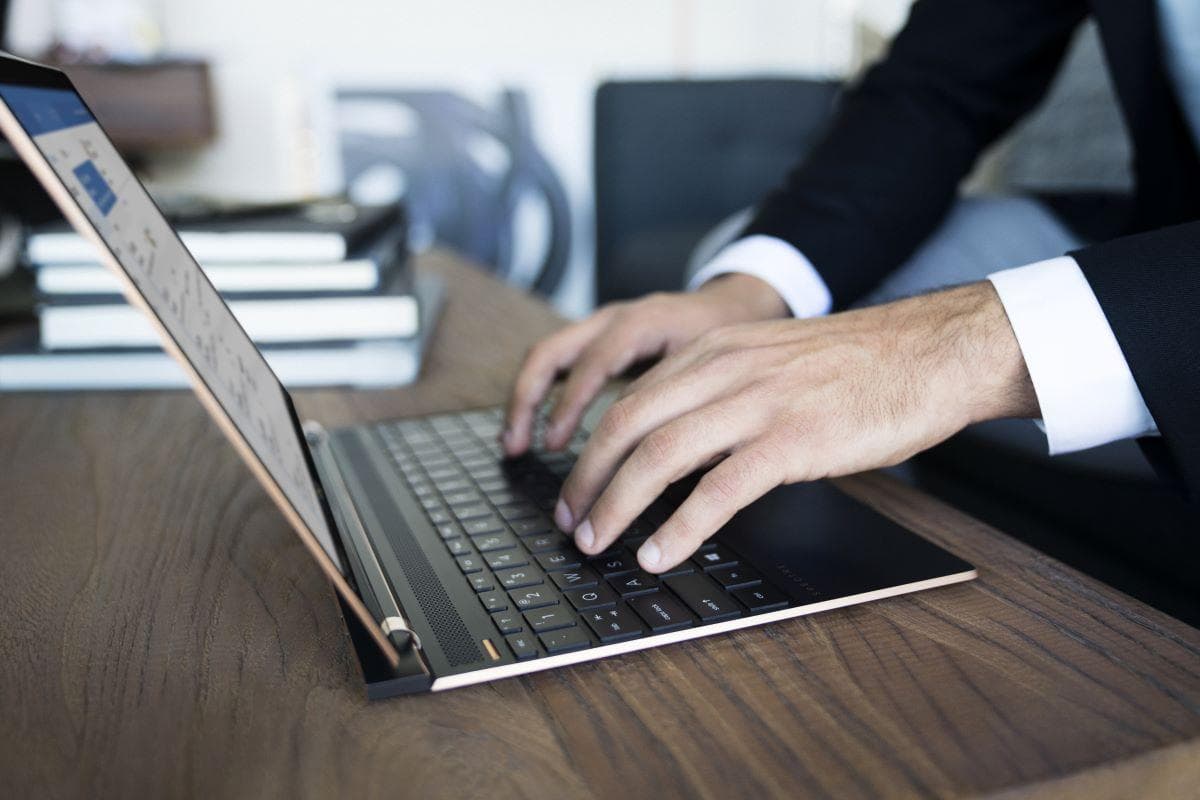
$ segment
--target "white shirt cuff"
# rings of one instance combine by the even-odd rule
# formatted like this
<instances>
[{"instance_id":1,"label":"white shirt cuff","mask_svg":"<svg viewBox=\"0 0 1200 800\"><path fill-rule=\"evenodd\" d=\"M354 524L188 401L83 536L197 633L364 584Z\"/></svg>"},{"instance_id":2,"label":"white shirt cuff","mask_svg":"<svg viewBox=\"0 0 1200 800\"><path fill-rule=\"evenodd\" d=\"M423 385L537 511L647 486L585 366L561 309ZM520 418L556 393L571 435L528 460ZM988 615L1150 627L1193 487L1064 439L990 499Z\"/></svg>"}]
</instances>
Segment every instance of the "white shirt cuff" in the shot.
<instances>
[{"instance_id":1,"label":"white shirt cuff","mask_svg":"<svg viewBox=\"0 0 1200 800\"><path fill-rule=\"evenodd\" d=\"M1009 319L1029 371L1042 414L1042 426L1052 455L1080 450L1123 439L1159 433L1100 305L1076 261L1068 255L989 275Z\"/></svg>"},{"instance_id":2,"label":"white shirt cuff","mask_svg":"<svg viewBox=\"0 0 1200 800\"><path fill-rule=\"evenodd\" d=\"M694 274L688 282L688 289L693 290L719 275L731 273L747 274L759 278L771 286L782 298L794 317L805 318L826 315L832 308L832 295L816 269L802 253L783 240L765 235L755 235L734 242L724 248L710 261Z\"/></svg>"}]
</instances>

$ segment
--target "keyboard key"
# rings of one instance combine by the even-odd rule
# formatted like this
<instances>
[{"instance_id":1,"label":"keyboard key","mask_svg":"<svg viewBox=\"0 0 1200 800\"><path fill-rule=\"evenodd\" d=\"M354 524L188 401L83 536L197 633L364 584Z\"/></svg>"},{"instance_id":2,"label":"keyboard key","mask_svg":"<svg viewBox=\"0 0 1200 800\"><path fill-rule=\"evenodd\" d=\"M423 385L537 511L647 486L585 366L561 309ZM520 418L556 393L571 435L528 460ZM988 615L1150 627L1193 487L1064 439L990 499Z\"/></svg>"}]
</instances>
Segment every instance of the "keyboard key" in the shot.
<instances>
[{"instance_id":1,"label":"keyboard key","mask_svg":"<svg viewBox=\"0 0 1200 800\"><path fill-rule=\"evenodd\" d=\"M472 478L479 482L490 480L497 480L502 478L502 471L494 462L485 466L471 467L467 467L468 472Z\"/></svg>"},{"instance_id":2,"label":"keyboard key","mask_svg":"<svg viewBox=\"0 0 1200 800\"><path fill-rule=\"evenodd\" d=\"M608 580L609 585L621 595L625 597L651 593L657 591L659 584L659 580L656 576L641 570L627 575L610 577Z\"/></svg>"},{"instance_id":3,"label":"keyboard key","mask_svg":"<svg viewBox=\"0 0 1200 800\"><path fill-rule=\"evenodd\" d=\"M629 600L629 604L654 632L659 633L688 627L693 624L693 617L681 603L666 592L659 592L652 595L636 597Z\"/></svg>"},{"instance_id":4,"label":"keyboard key","mask_svg":"<svg viewBox=\"0 0 1200 800\"><path fill-rule=\"evenodd\" d=\"M489 591L479 594L478 596L485 609L490 613L506 611L509 607L509 599L505 593L500 591Z\"/></svg>"},{"instance_id":5,"label":"keyboard key","mask_svg":"<svg viewBox=\"0 0 1200 800\"><path fill-rule=\"evenodd\" d=\"M532 554L537 554L549 551L557 551L569 546L570 542L562 533L554 532L526 538L522 540L525 547Z\"/></svg>"},{"instance_id":6,"label":"keyboard key","mask_svg":"<svg viewBox=\"0 0 1200 800\"><path fill-rule=\"evenodd\" d=\"M531 519L523 519L511 522L511 525L514 532L519 536L523 537L548 533L554 530L551 522L543 517L538 517Z\"/></svg>"},{"instance_id":7,"label":"keyboard key","mask_svg":"<svg viewBox=\"0 0 1200 800\"><path fill-rule=\"evenodd\" d=\"M547 572L559 570L566 570L575 569L581 566L581 557L578 552L561 550L553 552L541 553L535 556L538 562Z\"/></svg>"},{"instance_id":8,"label":"keyboard key","mask_svg":"<svg viewBox=\"0 0 1200 800\"><path fill-rule=\"evenodd\" d=\"M462 538L458 538L452 540L446 541L446 545L451 554L456 556L470 554L474 551L467 539Z\"/></svg>"},{"instance_id":9,"label":"keyboard key","mask_svg":"<svg viewBox=\"0 0 1200 800\"><path fill-rule=\"evenodd\" d=\"M491 515L491 507L484 503L479 503L470 505L457 507L453 511L454 515L459 521L464 522L481 517L486 517Z\"/></svg>"},{"instance_id":10,"label":"keyboard key","mask_svg":"<svg viewBox=\"0 0 1200 800\"><path fill-rule=\"evenodd\" d=\"M438 525L453 521L453 518L450 512L442 508L437 508L439 509L427 511L427 515L431 522Z\"/></svg>"},{"instance_id":11,"label":"keyboard key","mask_svg":"<svg viewBox=\"0 0 1200 800\"><path fill-rule=\"evenodd\" d=\"M669 577L680 575L691 574L696 572L696 567L690 561L686 560L671 568L666 570L659 574L660 580Z\"/></svg>"},{"instance_id":12,"label":"keyboard key","mask_svg":"<svg viewBox=\"0 0 1200 800\"><path fill-rule=\"evenodd\" d=\"M496 573L496 578L505 589L516 589L539 585L544 582L544 575L534 567L521 567L515 569L511 569Z\"/></svg>"},{"instance_id":13,"label":"keyboard key","mask_svg":"<svg viewBox=\"0 0 1200 800\"><path fill-rule=\"evenodd\" d=\"M527 660L536 657L539 653L535 637L531 634L519 634L506 636L506 641L517 660Z\"/></svg>"},{"instance_id":14,"label":"keyboard key","mask_svg":"<svg viewBox=\"0 0 1200 800\"><path fill-rule=\"evenodd\" d=\"M437 487L443 494L459 492L473 489L473 484L469 479L461 478L440 482ZM447 497L446 502L453 504Z\"/></svg>"},{"instance_id":15,"label":"keyboard key","mask_svg":"<svg viewBox=\"0 0 1200 800\"><path fill-rule=\"evenodd\" d=\"M610 555L606 558L591 561L591 565L601 573L605 578L634 572L639 569L636 559L628 550L623 549L615 555Z\"/></svg>"},{"instance_id":16,"label":"keyboard key","mask_svg":"<svg viewBox=\"0 0 1200 800\"><path fill-rule=\"evenodd\" d=\"M591 645L591 640L581 628L577 626L543 634L539 637L548 654L555 654L584 649Z\"/></svg>"},{"instance_id":17,"label":"keyboard key","mask_svg":"<svg viewBox=\"0 0 1200 800\"><path fill-rule=\"evenodd\" d=\"M462 528L456 522L448 522L435 526L440 537L445 540L457 538L463 534Z\"/></svg>"},{"instance_id":18,"label":"keyboard key","mask_svg":"<svg viewBox=\"0 0 1200 800\"><path fill-rule=\"evenodd\" d=\"M524 611L558 604L558 596L552 589L546 588L529 588L510 591L509 595L516 607Z\"/></svg>"},{"instance_id":19,"label":"keyboard key","mask_svg":"<svg viewBox=\"0 0 1200 800\"><path fill-rule=\"evenodd\" d=\"M489 478L487 479L478 479L478 486L493 502L500 503L505 502L497 498L502 494L506 494L513 499L517 499L517 496L511 493L509 482L503 478Z\"/></svg>"},{"instance_id":20,"label":"keyboard key","mask_svg":"<svg viewBox=\"0 0 1200 800\"><path fill-rule=\"evenodd\" d=\"M753 612L760 612L784 608L789 605L789 598L780 591L766 584L734 590L732 594Z\"/></svg>"},{"instance_id":21,"label":"keyboard key","mask_svg":"<svg viewBox=\"0 0 1200 800\"><path fill-rule=\"evenodd\" d=\"M555 585L560 589L565 590L595 586L599 580L599 576L586 565L581 568L552 572L550 576Z\"/></svg>"},{"instance_id":22,"label":"keyboard key","mask_svg":"<svg viewBox=\"0 0 1200 800\"><path fill-rule=\"evenodd\" d=\"M479 572L469 576L469 580L477 593L492 591L495 587L495 577L489 573L483 572Z\"/></svg>"},{"instance_id":23,"label":"keyboard key","mask_svg":"<svg viewBox=\"0 0 1200 800\"><path fill-rule=\"evenodd\" d=\"M701 574L692 574L665 579L666 585L681 598L688 608L705 622L709 622L741 616L741 611L733 598L715 585L709 578Z\"/></svg>"},{"instance_id":24,"label":"keyboard key","mask_svg":"<svg viewBox=\"0 0 1200 800\"><path fill-rule=\"evenodd\" d=\"M692 557L693 562L706 571L737 565L739 559L721 545L714 545L706 549L703 549Z\"/></svg>"},{"instance_id":25,"label":"keyboard key","mask_svg":"<svg viewBox=\"0 0 1200 800\"><path fill-rule=\"evenodd\" d=\"M443 499L446 504L452 507L464 506L481 503L484 500L482 494L472 489L449 492L443 492Z\"/></svg>"},{"instance_id":26,"label":"keyboard key","mask_svg":"<svg viewBox=\"0 0 1200 800\"><path fill-rule=\"evenodd\" d=\"M593 588L570 590L562 594L577 611L608 607L615 604L618 596L611 588L602 584Z\"/></svg>"},{"instance_id":27,"label":"keyboard key","mask_svg":"<svg viewBox=\"0 0 1200 800\"><path fill-rule=\"evenodd\" d=\"M710 571L710 575L723 587L728 590L756 585L762 581L762 575L750 567L727 567Z\"/></svg>"},{"instance_id":28,"label":"keyboard key","mask_svg":"<svg viewBox=\"0 0 1200 800\"><path fill-rule=\"evenodd\" d=\"M506 532L504 533L491 533L483 535L473 536L472 540L477 550L481 553L485 553L500 550L515 548L517 544L516 539Z\"/></svg>"},{"instance_id":29,"label":"keyboard key","mask_svg":"<svg viewBox=\"0 0 1200 800\"><path fill-rule=\"evenodd\" d=\"M524 627L524 621L522 616L516 612L505 612L503 613L494 614L492 618L494 623L502 634L506 635L521 632Z\"/></svg>"},{"instance_id":30,"label":"keyboard key","mask_svg":"<svg viewBox=\"0 0 1200 800\"><path fill-rule=\"evenodd\" d=\"M473 455L464 455L461 464L468 470L483 468L494 466L494 459L481 453L477 453Z\"/></svg>"},{"instance_id":31,"label":"keyboard key","mask_svg":"<svg viewBox=\"0 0 1200 800\"><path fill-rule=\"evenodd\" d=\"M423 497L419 497L418 501L427 514L430 514L438 511L445 512L445 509L440 500L440 496L428 495Z\"/></svg>"},{"instance_id":32,"label":"keyboard key","mask_svg":"<svg viewBox=\"0 0 1200 800\"><path fill-rule=\"evenodd\" d=\"M473 536L490 533L497 533L505 530L504 524L495 516L490 514L485 516L464 521L463 526L464 531L469 535Z\"/></svg>"},{"instance_id":33,"label":"keyboard key","mask_svg":"<svg viewBox=\"0 0 1200 800\"><path fill-rule=\"evenodd\" d=\"M583 618L595 633L601 642L607 643L635 637L645 633L644 629L637 617L629 608L623 605L619 605L612 608L589 611L582 614Z\"/></svg>"},{"instance_id":34,"label":"keyboard key","mask_svg":"<svg viewBox=\"0 0 1200 800\"><path fill-rule=\"evenodd\" d=\"M576 626L576 619L573 614L563 607L550 608L525 612L524 617L533 632L541 633L562 628Z\"/></svg>"},{"instance_id":35,"label":"keyboard key","mask_svg":"<svg viewBox=\"0 0 1200 800\"><path fill-rule=\"evenodd\" d=\"M525 553L517 549L509 549L507 550L490 552L486 554L485 561L488 567L496 571L528 565L529 561Z\"/></svg>"},{"instance_id":36,"label":"keyboard key","mask_svg":"<svg viewBox=\"0 0 1200 800\"><path fill-rule=\"evenodd\" d=\"M492 481L479 483L480 489L485 492L487 499L495 506L503 506L515 503L522 502L519 496L507 490L507 484L500 483L499 485Z\"/></svg>"},{"instance_id":37,"label":"keyboard key","mask_svg":"<svg viewBox=\"0 0 1200 800\"><path fill-rule=\"evenodd\" d=\"M471 574L481 571L483 567L482 559L478 556L474 554L460 555L456 559L460 568L464 574Z\"/></svg>"},{"instance_id":38,"label":"keyboard key","mask_svg":"<svg viewBox=\"0 0 1200 800\"><path fill-rule=\"evenodd\" d=\"M540 516L541 512L536 506L531 503L524 501L516 502L500 505L499 510L501 516L508 522L514 522ZM490 498L494 504L497 502L494 498ZM517 535L521 535L519 530Z\"/></svg>"}]
</instances>

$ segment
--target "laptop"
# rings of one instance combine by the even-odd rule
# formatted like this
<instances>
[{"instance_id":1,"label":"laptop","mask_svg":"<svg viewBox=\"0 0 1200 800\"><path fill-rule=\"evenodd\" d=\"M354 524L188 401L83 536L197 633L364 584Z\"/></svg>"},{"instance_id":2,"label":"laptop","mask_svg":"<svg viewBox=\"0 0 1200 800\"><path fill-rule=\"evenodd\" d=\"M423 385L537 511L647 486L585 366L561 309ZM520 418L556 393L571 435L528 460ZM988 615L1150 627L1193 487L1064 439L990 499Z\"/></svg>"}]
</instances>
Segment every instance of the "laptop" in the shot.
<instances>
[{"instance_id":1,"label":"laptop","mask_svg":"<svg viewBox=\"0 0 1200 800\"><path fill-rule=\"evenodd\" d=\"M93 242L130 302L152 321L166 351L184 367L194 392L337 590L372 696L444 690L575 664L969 580L976 574L970 565L822 482L779 488L743 511L685 563L661 577L639 571L634 554L641 542L670 515L691 486L687 480L671 487L603 554L585 557L550 521L558 489L586 441L581 432L564 451L505 461L497 441L503 412L492 408L327 431L300 423L289 395L62 72L0 54L0 130L79 233Z\"/></svg>"}]
</instances>

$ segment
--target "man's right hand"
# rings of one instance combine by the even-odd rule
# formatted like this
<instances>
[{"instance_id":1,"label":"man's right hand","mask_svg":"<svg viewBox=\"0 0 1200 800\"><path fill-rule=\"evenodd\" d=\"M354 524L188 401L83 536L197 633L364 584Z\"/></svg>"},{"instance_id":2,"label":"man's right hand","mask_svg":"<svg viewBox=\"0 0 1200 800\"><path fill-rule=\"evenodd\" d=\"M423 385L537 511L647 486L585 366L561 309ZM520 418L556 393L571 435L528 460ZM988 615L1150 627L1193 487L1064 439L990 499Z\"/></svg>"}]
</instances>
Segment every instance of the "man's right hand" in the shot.
<instances>
[{"instance_id":1,"label":"man's right hand","mask_svg":"<svg viewBox=\"0 0 1200 800\"><path fill-rule=\"evenodd\" d=\"M512 391L502 443L508 457L523 454L531 444L534 415L561 371L570 371L561 395L551 413L544 443L550 450L561 449L570 441L588 407L610 379L619 375L636 362L671 354L706 332L724 326L784 317L788 310L779 296L766 282L748 275L727 273L712 280L693 293L657 293L638 300L608 304L580 322L574 323L537 343L527 354Z\"/></svg>"}]
</instances>

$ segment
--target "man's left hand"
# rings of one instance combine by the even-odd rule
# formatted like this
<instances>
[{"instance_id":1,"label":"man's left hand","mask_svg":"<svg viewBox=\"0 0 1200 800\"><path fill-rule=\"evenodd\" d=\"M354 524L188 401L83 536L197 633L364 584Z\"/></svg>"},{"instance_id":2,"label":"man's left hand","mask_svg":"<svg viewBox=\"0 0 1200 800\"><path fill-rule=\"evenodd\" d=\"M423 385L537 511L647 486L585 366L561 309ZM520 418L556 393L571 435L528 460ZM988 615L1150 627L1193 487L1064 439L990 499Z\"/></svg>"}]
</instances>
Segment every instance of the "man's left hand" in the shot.
<instances>
[{"instance_id":1,"label":"man's left hand","mask_svg":"<svg viewBox=\"0 0 1200 800\"><path fill-rule=\"evenodd\" d=\"M711 464L688 498L638 550L639 563L649 572L663 572L684 560L743 507L778 485L843 475L898 463L940 442L973 422L1008 416L1036 417L1039 409L1025 364L1001 303L990 283L981 283L818 319L773 321L713 330L639 377L605 413L563 487L555 518L586 554L603 552L669 484Z\"/></svg>"}]
</instances>

